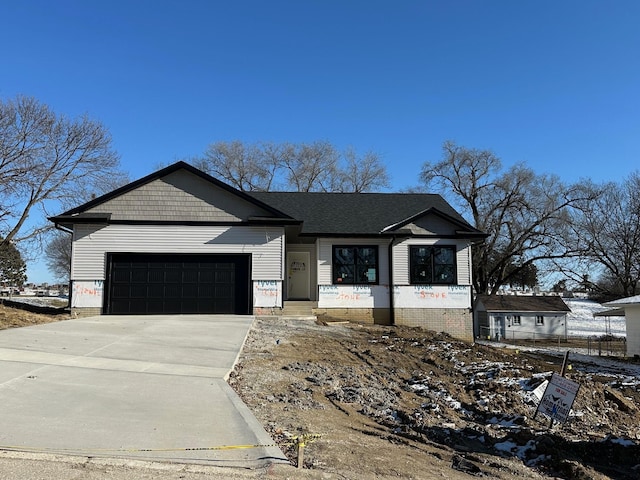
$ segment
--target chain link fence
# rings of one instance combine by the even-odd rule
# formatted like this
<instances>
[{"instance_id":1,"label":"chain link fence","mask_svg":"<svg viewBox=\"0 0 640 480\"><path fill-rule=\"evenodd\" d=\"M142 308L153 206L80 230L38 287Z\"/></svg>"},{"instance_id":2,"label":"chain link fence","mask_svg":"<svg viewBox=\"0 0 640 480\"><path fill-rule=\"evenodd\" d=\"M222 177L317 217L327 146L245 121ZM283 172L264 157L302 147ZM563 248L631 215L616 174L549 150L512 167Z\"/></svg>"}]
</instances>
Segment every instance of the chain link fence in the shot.
<instances>
[{"instance_id":1,"label":"chain link fence","mask_svg":"<svg viewBox=\"0 0 640 480\"><path fill-rule=\"evenodd\" d=\"M480 327L480 339L486 339L493 343L498 343L525 347L551 349L563 352L568 350L577 353L596 356L609 356L626 357L626 337L607 334L586 336L545 334L533 331L525 331L509 332L504 336L492 337L489 327Z\"/></svg>"}]
</instances>

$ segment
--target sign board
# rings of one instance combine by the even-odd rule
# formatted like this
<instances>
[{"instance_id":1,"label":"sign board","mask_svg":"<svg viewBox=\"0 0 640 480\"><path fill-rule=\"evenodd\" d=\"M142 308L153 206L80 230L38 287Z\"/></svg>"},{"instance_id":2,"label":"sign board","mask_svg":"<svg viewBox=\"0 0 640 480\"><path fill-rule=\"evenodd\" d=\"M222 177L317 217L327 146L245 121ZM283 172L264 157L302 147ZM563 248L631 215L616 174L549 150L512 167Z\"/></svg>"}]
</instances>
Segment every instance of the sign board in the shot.
<instances>
[{"instance_id":1,"label":"sign board","mask_svg":"<svg viewBox=\"0 0 640 480\"><path fill-rule=\"evenodd\" d=\"M542 413L553 420L562 422L566 421L580 386L579 384L565 378L558 374L553 373L552 377L547 386L538 407L537 412Z\"/></svg>"}]
</instances>

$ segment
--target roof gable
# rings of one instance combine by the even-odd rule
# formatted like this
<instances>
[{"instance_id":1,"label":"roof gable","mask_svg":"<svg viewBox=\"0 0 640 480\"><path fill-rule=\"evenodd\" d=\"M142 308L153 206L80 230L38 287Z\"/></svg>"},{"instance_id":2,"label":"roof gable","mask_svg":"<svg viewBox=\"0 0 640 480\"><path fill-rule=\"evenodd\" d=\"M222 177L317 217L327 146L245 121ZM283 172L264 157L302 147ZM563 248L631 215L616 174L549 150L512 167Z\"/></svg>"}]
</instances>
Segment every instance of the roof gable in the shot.
<instances>
[{"instance_id":1,"label":"roof gable","mask_svg":"<svg viewBox=\"0 0 640 480\"><path fill-rule=\"evenodd\" d=\"M484 307L484 310L491 312L570 312L571 310L559 296L538 296L516 295L477 295L476 303Z\"/></svg>"},{"instance_id":2,"label":"roof gable","mask_svg":"<svg viewBox=\"0 0 640 480\"><path fill-rule=\"evenodd\" d=\"M475 237L479 236L483 237L487 236L473 227L465 221L460 219L456 212L456 217L448 215L434 207L428 209L402 221L394 225L389 226L384 229L385 232L404 233L410 233L416 235L457 236L461 236L465 235Z\"/></svg>"},{"instance_id":3,"label":"roof gable","mask_svg":"<svg viewBox=\"0 0 640 480\"><path fill-rule=\"evenodd\" d=\"M219 222L230 223L261 219L276 218L282 220L292 220L288 216L246 194L218 180L183 162L177 163L64 213L51 219L59 223L75 223L103 217L112 223L119 222L175 222L179 223L202 222Z\"/></svg>"}]
</instances>

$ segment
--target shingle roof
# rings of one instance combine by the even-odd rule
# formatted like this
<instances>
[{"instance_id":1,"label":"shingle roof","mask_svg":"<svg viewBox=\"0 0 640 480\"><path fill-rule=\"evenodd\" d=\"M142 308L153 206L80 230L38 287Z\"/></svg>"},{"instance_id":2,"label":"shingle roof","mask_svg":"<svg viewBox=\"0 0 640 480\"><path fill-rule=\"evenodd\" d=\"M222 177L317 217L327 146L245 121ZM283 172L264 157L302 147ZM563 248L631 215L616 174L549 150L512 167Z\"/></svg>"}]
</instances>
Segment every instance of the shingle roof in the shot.
<instances>
[{"instance_id":1,"label":"shingle roof","mask_svg":"<svg viewBox=\"0 0 640 480\"><path fill-rule=\"evenodd\" d=\"M364 193L281 192L249 192L251 196L303 222L302 234L334 234L349 235L359 234L363 235L380 234L385 228L411 218L429 210L438 212L459 225L461 230L482 234L475 229L438 194Z\"/></svg>"},{"instance_id":2,"label":"shingle roof","mask_svg":"<svg viewBox=\"0 0 640 480\"><path fill-rule=\"evenodd\" d=\"M570 312L571 310L559 296L534 296L512 295L478 295L477 301L481 302L487 311L498 312Z\"/></svg>"},{"instance_id":3,"label":"shingle roof","mask_svg":"<svg viewBox=\"0 0 640 480\"><path fill-rule=\"evenodd\" d=\"M242 199L256 204L268 212L267 216L249 218L254 222L265 222L272 221L284 224L302 223L301 235L367 236L384 234L386 230L393 235L395 227L401 227L424 215L435 214L453 224L458 236L476 239L485 238L486 235L473 227L452 207L438 194L368 193L279 192L250 192L240 191L228 185L184 162L178 162L167 167L54 217L49 219L61 225L79 223L85 219L82 215L88 210L148 183L182 169L186 170L202 178L218 188L226 190Z\"/></svg>"}]
</instances>

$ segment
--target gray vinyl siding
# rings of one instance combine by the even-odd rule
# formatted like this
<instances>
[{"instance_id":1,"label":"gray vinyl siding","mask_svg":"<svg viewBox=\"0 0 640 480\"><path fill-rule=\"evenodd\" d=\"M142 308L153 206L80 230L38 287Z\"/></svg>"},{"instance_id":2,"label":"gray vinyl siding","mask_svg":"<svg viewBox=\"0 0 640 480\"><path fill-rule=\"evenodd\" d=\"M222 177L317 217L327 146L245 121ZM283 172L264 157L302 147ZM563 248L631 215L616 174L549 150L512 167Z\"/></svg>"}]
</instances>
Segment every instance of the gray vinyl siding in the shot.
<instances>
[{"instance_id":1,"label":"gray vinyl siding","mask_svg":"<svg viewBox=\"0 0 640 480\"><path fill-rule=\"evenodd\" d=\"M332 285L332 245L378 245L378 272L380 285L387 285L389 281L388 249L389 241L376 239L325 239L318 240L318 285Z\"/></svg>"},{"instance_id":2,"label":"gray vinyl siding","mask_svg":"<svg viewBox=\"0 0 640 480\"><path fill-rule=\"evenodd\" d=\"M450 222L442 218L435 215L427 215L419 219L415 222L406 225L402 227L402 231L409 231L415 234L426 235L445 235L450 236L456 234L456 227Z\"/></svg>"},{"instance_id":3,"label":"gray vinyl siding","mask_svg":"<svg viewBox=\"0 0 640 480\"><path fill-rule=\"evenodd\" d=\"M105 272L106 252L155 253L221 253L252 254L252 280L283 280L284 242L284 228L249 226L236 227L216 226L198 226L116 225L102 226L76 225L74 233L71 280L105 280Z\"/></svg>"},{"instance_id":4,"label":"gray vinyl siding","mask_svg":"<svg viewBox=\"0 0 640 480\"><path fill-rule=\"evenodd\" d=\"M470 246L465 242L454 240L433 240L421 238L412 238L404 241L396 245L393 252L393 271L394 284L399 285L410 285L409 268L409 245L455 245L457 248L456 252L457 268L457 285L471 285L471 265Z\"/></svg>"},{"instance_id":5,"label":"gray vinyl siding","mask_svg":"<svg viewBox=\"0 0 640 480\"><path fill-rule=\"evenodd\" d=\"M209 182L188 172L180 171L150 182L88 210L89 213L110 213L113 220L176 221L238 222L252 216L265 215L265 211L254 204L243 200L236 195L220 188L213 188Z\"/></svg>"}]
</instances>

